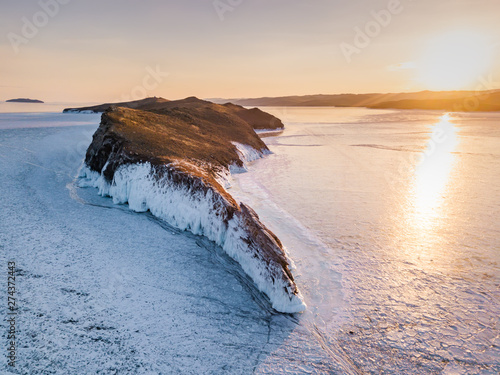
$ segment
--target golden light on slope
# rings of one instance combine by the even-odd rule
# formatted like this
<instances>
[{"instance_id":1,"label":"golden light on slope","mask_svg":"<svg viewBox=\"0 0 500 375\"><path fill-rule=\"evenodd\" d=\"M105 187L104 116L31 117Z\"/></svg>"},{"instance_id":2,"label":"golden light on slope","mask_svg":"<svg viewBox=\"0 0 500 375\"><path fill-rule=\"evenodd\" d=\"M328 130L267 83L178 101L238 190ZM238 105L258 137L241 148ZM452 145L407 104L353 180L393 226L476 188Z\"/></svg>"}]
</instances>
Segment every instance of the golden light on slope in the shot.
<instances>
[{"instance_id":1,"label":"golden light on slope","mask_svg":"<svg viewBox=\"0 0 500 375\"><path fill-rule=\"evenodd\" d=\"M487 41L482 35L476 33L462 31L464 32L455 32L446 34L436 38L432 41L423 58L419 64L419 81L423 84L430 90L442 90L475 89L476 84L481 76L487 72L491 60L492 48Z\"/></svg>"}]
</instances>

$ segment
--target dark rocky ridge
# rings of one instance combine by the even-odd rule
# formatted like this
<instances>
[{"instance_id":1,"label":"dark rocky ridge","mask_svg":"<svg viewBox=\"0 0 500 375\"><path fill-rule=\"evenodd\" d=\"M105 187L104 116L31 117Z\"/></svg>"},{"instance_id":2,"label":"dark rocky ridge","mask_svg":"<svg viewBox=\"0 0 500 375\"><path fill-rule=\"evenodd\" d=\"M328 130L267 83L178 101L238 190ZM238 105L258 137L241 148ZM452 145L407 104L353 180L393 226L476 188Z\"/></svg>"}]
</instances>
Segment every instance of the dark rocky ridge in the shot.
<instances>
[{"instance_id":1,"label":"dark rocky ridge","mask_svg":"<svg viewBox=\"0 0 500 375\"><path fill-rule=\"evenodd\" d=\"M289 267L289 262L282 245L278 238L260 221L256 213L249 207L237 203L218 181L218 174L228 170L231 165L243 165L233 141L248 145L261 152L268 151L267 147L256 134L252 127L269 127L266 121L275 117L260 111L247 114L243 107L231 105L219 105L193 98L188 98L177 103L166 101L150 101L138 105L149 110L143 110L120 107L110 107L103 113L100 126L96 132L86 154L85 163L89 169L102 175L108 184L112 183L116 171L122 166L150 163L152 176L158 184L170 185L209 203L208 212L199 212L200 216L208 215L227 232L226 238L237 236L238 249L244 248L247 258L258 262L270 284L277 286L294 307L290 308L277 305L278 310L286 312L303 311L300 294ZM265 292L273 301L272 293ZM278 120L274 124L283 124Z\"/></svg>"}]
</instances>

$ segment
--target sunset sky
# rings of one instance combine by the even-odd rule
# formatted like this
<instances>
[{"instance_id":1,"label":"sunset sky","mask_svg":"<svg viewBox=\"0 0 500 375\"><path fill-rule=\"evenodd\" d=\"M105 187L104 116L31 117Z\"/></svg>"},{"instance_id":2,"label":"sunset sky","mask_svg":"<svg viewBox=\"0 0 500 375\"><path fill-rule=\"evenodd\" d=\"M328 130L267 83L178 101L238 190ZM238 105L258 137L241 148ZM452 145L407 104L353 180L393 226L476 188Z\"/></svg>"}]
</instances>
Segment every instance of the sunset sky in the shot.
<instances>
[{"instance_id":1,"label":"sunset sky","mask_svg":"<svg viewBox=\"0 0 500 375\"><path fill-rule=\"evenodd\" d=\"M24 1L0 0L1 37L0 48L0 100L21 97L63 102L95 102L137 99L143 94L174 99L193 95L203 98L226 98L318 94L384 92L460 89L500 89L500 2L496 0L393 0L375 1L347 0L194 0L172 1L58 0Z\"/></svg>"}]
</instances>

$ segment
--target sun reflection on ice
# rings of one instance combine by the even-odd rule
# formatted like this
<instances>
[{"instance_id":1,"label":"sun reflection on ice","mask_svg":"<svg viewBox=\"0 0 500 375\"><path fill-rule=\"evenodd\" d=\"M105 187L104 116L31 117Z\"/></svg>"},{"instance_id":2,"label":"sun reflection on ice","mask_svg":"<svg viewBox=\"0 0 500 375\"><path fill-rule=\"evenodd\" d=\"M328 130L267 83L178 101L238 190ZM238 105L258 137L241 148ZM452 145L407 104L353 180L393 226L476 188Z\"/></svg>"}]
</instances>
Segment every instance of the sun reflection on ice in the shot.
<instances>
[{"instance_id":1,"label":"sun reflection on ice","mask_svg":"<svg viewBox=\"0 0 500 375\"><path fill-rule=\"evenodd\" d=\"M413 174L405 202L401 207L400 222L395 225L400 229L394 236L399 252L405 259L427 270L435 269L449 263L447 248L444 233L451 229L455 224L451 213L454 204L449 193L454 188L452 184L456 184L455 177L456 157L459 141L458 128L452 121L450 114L444 114L432 127L432 133L426 143L425 150L420 154L416 165L414 164Z\"/></svg>"},{"instance_id":2,"label":"sun reflection on ice","mask_svg":"<svg viewBox=\"0 0 500 375\"><path fill-rule=\"evenodd\" d=\"M426 226L439 218L439 210L444 198L450 174L454 164L455 155L453 154L458 144L458 131L454 124L450 121L450 115L446 114L441 117L439 122L435 125L430 139L418 165L415 170L414 191L414 210L418 226Z\"/></svg>"}]
</instances>

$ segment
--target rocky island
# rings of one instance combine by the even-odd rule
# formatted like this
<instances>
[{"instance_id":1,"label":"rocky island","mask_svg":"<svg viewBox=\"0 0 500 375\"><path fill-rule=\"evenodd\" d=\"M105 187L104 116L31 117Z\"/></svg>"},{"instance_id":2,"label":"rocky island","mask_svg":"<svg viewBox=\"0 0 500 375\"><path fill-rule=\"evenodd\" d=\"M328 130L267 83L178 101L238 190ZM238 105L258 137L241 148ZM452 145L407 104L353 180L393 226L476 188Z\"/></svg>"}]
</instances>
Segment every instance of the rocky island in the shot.
<instances>
[{"instance_id":1,"label":"rocky island","mask_svg":"<svg viewBox=\"0 0 500 375\"><path fill-rule=\"evenodd\" d=\"M84 164L80 173L80 186L98 187L100 195L112 197L115 203L128 203L130 209L139 212L149 211L154 215L175 227L205 236L222 247L228 255L235 259L253 280L259 289L268 296L274 308L280 312L293 313L302 311L306 308L290 269L292 263L279 239L260 220L257 214L249 207L234 200L227 190L230 173L245 170L245 162L256 159L270 152L267 147L257 135L254 129L280 129L284 126L278 118L259 110L249 110L233 104L221 105L191 97L183 100L171 101L161 98L150 98L132 102L81 108L66 109L65 112L103 112L100 124L87 151Z\"/></svg>"},{"instance_id":2,"label":"rocky island","mask_svg":"<svg viewBox=\"0 0 500 375\"><path fill-rule=\"evenodd\" d=\"M25 103L44 103L43 101L34 99L22 98L18 98L16 99L10 99L5 101L8 102Z\"/></svg>"}]
</instances>

